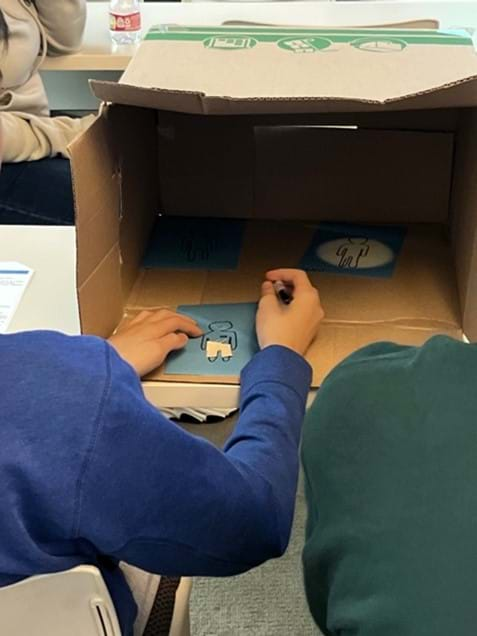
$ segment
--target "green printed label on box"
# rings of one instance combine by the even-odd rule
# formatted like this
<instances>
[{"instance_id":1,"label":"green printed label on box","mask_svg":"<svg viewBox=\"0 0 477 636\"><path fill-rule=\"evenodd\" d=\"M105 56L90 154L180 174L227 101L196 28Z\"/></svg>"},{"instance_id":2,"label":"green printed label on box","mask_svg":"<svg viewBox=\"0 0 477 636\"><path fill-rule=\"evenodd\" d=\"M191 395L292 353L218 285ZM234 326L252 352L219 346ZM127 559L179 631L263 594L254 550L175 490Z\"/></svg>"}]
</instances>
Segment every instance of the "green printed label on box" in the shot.
<instances>
[{"instance_id":1,"label":"green printed label on box","mask_svg":"<svg viewBox=\"0 0 477 636\"><path fill-rule=\"evenodd\" d=\"M473 40L467 31L449 31L413 29L332 29L280 28L258 27L192 27L164 26L160 25L151 28L145 39L150 40L193 42L202 42L206 48L225 50L244 50L252 48L261 43L275 43L280 49L296 53L309 53L325 50L336 44L343 44L352 46L358 50L374 53L386 53L401 52L410 45L438 45L473 46Z\"/></svg>"}]
</instances>

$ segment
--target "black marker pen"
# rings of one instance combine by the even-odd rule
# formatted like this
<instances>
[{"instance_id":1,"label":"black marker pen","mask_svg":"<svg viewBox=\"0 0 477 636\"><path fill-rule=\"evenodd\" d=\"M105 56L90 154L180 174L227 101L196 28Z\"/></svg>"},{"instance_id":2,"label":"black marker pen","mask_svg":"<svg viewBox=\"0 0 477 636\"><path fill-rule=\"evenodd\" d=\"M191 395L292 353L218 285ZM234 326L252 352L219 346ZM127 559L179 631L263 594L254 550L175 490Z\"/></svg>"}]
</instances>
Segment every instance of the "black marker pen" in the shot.
<instances>
[{"instance_id":1,"label":"black marker pen","mask_svg":"<svg viewBox=\"0 0 477 636\"><path fill-rule=\"evenodd\" d=\"M293 296L288 287L280 280L278 280L273 282L274 289L277 296L283 303L287 305L291 303L293 299Z\"/></svg>"}]
</instances>

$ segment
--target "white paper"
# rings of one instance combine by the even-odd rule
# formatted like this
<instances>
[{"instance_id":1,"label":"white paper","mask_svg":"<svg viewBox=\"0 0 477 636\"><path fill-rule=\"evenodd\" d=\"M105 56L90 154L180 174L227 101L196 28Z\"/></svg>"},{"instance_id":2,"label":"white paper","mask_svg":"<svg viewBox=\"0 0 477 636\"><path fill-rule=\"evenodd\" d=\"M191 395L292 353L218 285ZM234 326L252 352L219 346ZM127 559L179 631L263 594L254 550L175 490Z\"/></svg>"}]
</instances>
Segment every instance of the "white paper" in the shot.
<instances>
[{"instance_id":1,"label":"white paper","mask_svg":"<svg viewBox=\"0 0 477 636\"><path fill-rule=\"evenodd\" d=\"M15 262L0 262L0 334L6 332L11 322L20 302L24 292L28 285L33 274L33 270L25 265Z\"/></svg>"}]
</instances>

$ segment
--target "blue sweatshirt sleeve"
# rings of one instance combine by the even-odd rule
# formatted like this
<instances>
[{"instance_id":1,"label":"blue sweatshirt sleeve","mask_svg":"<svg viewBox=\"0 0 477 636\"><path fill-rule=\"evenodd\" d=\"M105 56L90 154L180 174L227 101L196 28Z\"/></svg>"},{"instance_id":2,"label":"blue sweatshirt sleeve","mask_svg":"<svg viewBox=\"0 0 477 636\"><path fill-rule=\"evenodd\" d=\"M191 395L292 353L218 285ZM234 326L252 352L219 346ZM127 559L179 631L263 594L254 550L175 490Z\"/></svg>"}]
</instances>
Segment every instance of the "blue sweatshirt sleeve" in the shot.
<instances>
[{"instance_id":1,"label":"blue sweatshirt sleeve","mask_svg":"<svg viewBox=\"0 0 477 636\"><path fill-rule=\"evenodd\" d=\"M240 416L235 432L222 452L204 440L191 435L166 419L144 398L139 380L133 370L108 346L107 352L108 380L96 428L81 475L74 533L76 538L88 541L101 553L137 566L145 570L166 575L199 575L222 576L240 573L284 552L288 543L293 515L298 469L298 446L311 374L308 364L299 356L284 347L270 347L257 354L242 373Z\"/></svg>"}]
</instances>

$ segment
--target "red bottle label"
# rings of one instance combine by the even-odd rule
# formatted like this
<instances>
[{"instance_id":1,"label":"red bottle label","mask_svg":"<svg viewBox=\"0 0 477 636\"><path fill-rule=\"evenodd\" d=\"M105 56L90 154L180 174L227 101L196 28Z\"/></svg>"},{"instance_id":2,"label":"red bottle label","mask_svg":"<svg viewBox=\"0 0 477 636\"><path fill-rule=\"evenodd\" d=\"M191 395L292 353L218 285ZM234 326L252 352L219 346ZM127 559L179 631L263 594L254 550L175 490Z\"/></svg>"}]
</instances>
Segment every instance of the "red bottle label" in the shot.
<instances>
[{"instance_id":1,"label":"red bottle label","mask_svg":"<svg viewBox=\"0 0 477 636\"><path fill-rule=\"evenodd\" d=\"M136 31L140 30L141 26L141 17L140 12L125 15L117 14L110 12L110 31Z\"/></svg>"}]
</instances>

